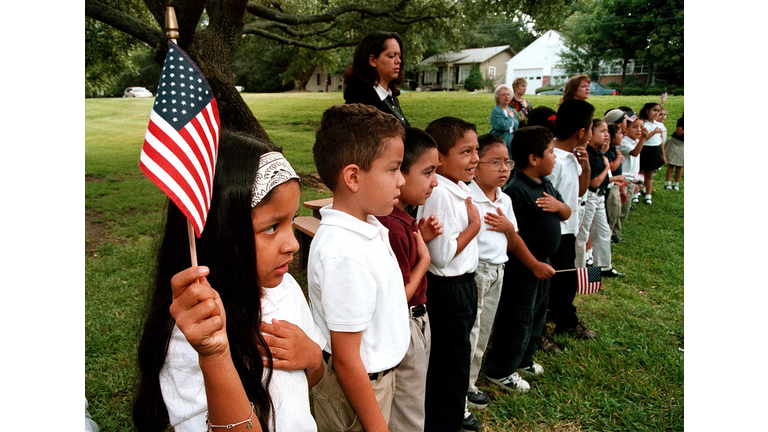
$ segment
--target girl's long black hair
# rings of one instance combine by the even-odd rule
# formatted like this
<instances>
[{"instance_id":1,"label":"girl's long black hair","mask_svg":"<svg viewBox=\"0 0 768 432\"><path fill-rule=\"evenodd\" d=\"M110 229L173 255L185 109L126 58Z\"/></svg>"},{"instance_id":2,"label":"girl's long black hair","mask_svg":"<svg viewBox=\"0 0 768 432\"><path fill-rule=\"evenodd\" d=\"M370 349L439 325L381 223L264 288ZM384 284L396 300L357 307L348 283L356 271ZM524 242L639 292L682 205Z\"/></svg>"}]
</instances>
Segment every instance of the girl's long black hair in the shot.
<instances>
[{"instance_id":1,"label":"girl's long black hair","mask_svg":"<svg viewBox=\"0 0 768 432\"><path fill-rule=\"evenodd\" d=\"M209 267L208 281L219 294L225 309L227 333L233 362L249 399L254 405L256 414L263 430L270 430L272 406L268 391L272 360L268 349L264 350L268 358L268 374L263 381L262 353L258 348L267 346L259 330L261 319L261 287L256 269L256 254L252 222L251 203L252 188L261 154L279 149L248 136L221 130L210 211L203 232L196 244L199 264ZM173 202L169 200L163 237L157 256L155 275L148 297L146 315L138 350L139 384L133 407L133 421L139 431L165 431L169 423L168 413L160 390L159 373L164 363L172 331L175 323L169 311L172 301L171 278L177 273L191 266L185 217Z\"/></svg>"}]
</instances>

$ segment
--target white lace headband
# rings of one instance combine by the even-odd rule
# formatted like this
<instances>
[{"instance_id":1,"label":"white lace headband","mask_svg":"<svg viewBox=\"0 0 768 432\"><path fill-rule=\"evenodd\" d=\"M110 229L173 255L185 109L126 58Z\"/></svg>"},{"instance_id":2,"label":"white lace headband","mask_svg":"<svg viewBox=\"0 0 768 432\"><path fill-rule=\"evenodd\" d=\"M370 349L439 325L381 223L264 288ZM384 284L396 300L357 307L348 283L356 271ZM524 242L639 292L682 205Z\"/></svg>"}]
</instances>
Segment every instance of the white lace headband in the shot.
<instances>
[{"instance_id":1,"label":"white lace headband","mask_svg":"<svg viewBox=\"0 0 768 432\"><path fill-rule=\"evenodd\" d=\"M267 194L277 186L293 178L299 179L299 177L282 154L278 152L270 152L263 154L260 158L259 165L253 187L251 208L255 208Z\"/></svg>"}]
</instances>

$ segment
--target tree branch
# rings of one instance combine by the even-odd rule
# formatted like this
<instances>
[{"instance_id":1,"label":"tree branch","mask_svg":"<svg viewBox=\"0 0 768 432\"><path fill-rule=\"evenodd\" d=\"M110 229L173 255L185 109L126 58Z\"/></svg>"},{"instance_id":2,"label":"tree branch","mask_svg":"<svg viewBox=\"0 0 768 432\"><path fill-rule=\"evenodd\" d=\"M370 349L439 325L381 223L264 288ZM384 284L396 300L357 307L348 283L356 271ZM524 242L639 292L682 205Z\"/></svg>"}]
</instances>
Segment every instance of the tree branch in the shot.
<instances>
[{"instance_id":1,"label":"tree branch","mask_svg":"<svg viewBox=\"0 0 768 432\"><path fill-rule=\"evenodd\" d=\"M332 22L338 17L345 14L355 12L377 17L393 17L397 11L403 10L411 0L403 0L390 8L377 8L368 6L363 3L353 3L342 5L327 11L321 14L305 15L289 14L280 12L273 9L253 2L248 2L247 11L253 15L271 21L291 25L301 25Z\"/></svg>"},{"instance_id":2,"label":"tree branch","mask_svg":"<svg viewBox=\"0 0 768 432\"><path fill-rule=\"evenodd\" d=\"M104 23L110 26L154 47L165 39L164 33L160 30L151 26L146 23L118 10L94 0L86 0L85 5L85 15L91 18Z\"/></svg>"}]
</instances>

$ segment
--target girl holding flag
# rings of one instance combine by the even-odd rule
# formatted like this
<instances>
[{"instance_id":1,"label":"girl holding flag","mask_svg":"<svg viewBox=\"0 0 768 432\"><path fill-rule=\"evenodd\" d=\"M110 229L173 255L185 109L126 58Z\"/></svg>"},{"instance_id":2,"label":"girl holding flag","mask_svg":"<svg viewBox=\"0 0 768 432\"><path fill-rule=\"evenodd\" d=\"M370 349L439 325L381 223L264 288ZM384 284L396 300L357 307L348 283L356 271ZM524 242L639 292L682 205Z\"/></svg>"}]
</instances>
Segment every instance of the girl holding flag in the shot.
<instances>
[{"instance_id":1,"label":"girl holding flag","mask_svg":"<svg viewBox=\"0 0 768 432\"><path fill-rule=\"evenodd\" d=\"M299 246L292 232L292 220L299 207L300 193L299 178L282 155L261 142L247 136L221 130L217 164L206 229L197 241L197 250L202 266L192 266L187 245L186 218L173 202L168 203L165 230L157 257L157 267L139 349L140 384L133 412L134 423L139 431L164 431L170 423L176 431L231 430L317 431L310 412L308 390L323 376L322 347L325 342L314 322L300 287L288 273L288 266Z\"/></svg>"}]
</instances>

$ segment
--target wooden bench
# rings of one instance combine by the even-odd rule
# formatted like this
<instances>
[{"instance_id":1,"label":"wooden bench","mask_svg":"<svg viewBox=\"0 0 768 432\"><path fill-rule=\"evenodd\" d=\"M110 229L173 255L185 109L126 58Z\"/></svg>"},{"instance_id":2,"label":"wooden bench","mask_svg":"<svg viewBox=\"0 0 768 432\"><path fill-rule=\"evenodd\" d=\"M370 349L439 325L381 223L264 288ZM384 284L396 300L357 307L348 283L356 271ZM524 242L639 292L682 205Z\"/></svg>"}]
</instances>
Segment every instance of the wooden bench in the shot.
<instances>
[{"instance_id":1,"label":"wooden bench","mask_svg":"<svg viewBox=\"0 0 768 432\"><path fill-rule=\"evenodd\" d=\"M300 246L299 252L300 252L299 261L301 271L302 270L306 270L307 266L310 244L319 227L320 219L313 216L301 216L294 218L293 222L294 232Z\"/></svg>"},{"instance_id":2,"label":"wooden bench","mask_svg":"<svg viewBox=\"0 0 768 432\"><path fill-rule=\"evenodd\" d=\"M326 205L332 204L333 198L327 198L303 202L304 207L313 210L313 216L299 216L294 219L293 224L295 236L299 242L300 248L299 264L301 270L306 270L308 261L309 250L312 239L315 235L319 227L320 221L320 214L319 210Z\"/></svg>"},{"instance_id":3,"label":"wooden bench","mask_svg":"<svg viewBox=\"0 0 768 432\"><path fill-rule=\"evenodd\" d=\"M321 217L319 211L322 207L332 204L334 198L330 197L331 198L327 198L309 201L303 202L303 206L313 211L313 217L320 219Z\"/></svg>"}]
</instances>

